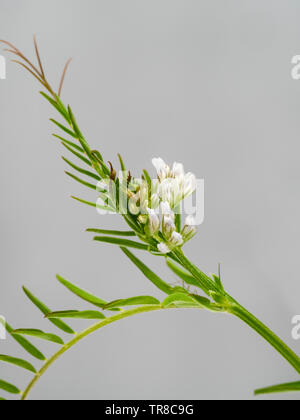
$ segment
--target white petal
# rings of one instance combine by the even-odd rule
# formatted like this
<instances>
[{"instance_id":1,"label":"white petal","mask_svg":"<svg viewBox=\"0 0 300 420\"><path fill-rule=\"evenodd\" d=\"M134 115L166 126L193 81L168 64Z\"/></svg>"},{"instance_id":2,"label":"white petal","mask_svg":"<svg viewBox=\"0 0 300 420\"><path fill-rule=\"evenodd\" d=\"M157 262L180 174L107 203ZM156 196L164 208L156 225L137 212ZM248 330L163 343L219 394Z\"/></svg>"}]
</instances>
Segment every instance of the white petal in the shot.
<instances>
[{"instance_id":1,"label":"white petal","mask_svg":"<svg viewBox=\"0 0 300 420\"><path fill-rule=\"evenodd\" d=\"M170 170L169 166L165 163L163 159L159 158L154 158L152 161L153 164L157 172L159 178L162 179L166 178L168 175L170 171Z\"/></svg>"},{"instance_id":2,"label":"white petal","mask_svg":"<svg viewBox=\"0 0 300 420\"><path fill-rule=\"evenodd\" d=\"M184 176L184 166L181 164L176 162L173 164L172 171L172 175L175 177L179 177Z\"/></svg>"},{"instance_id":3,"label":"white petal","mask_svg":"<svg viewBox=\"0 0 300 420\"><path fill-rule=\"evenodd\" d=\"M192 216L190 215L186 217L185 221L185 225L188 226L195 226L196 224L195 218Z\"/></svg>"},{"instance_id":4,"label":"white petal","mask_svg":"<svg viewBox=\"0 0 300 420\"><path fill-rule=\"evenodd\" d=\"M184 182L184 195L185 197L191 194L196 190L197 182L195 175L191 173L189 173L185 175Z\"/></svg>"},{"instance_id":5,"label":"white petal","mask_svg":"<svg viewBox=\"0 0 300 420\"><path fill-rule=\"evenodd\" d=\"M158 246L158 250L163 254L168 254L170 251L171 253L171 251L168 246L164 243L160 243Z\"/></svg>"},{"instance_id":6,"label":"white petal","mask_svg":"<svg viewBox=\"0 0 300 420\"><path fill-rule=\"evenodd\" d=\"M170 206L169 202L167 202L163 201L161 204L161 211L162 215L168 215L168 216L172 214L173 213Z\"/></svg>"},{"instance_id":7,"label":"white petal","mask_svg":"<svg viewBox=\"0 0 300 420\"><path fill-rule=\"evenodd\" d=\"M170 242L175 246L179 246L183 244L183 239L181 234L177 232L173 232L171 237Z\"/></svg>"}]
</instances>

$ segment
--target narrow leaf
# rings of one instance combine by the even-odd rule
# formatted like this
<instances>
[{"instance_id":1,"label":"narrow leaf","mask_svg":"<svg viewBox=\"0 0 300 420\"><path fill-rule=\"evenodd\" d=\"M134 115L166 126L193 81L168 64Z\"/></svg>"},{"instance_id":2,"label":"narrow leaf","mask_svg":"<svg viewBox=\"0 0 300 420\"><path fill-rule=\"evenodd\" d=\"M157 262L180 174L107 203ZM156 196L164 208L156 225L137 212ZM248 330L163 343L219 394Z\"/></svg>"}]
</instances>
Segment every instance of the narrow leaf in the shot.
<instances>
[{"instance_id":1,"label":"narrow leaf","mask_svg":"<svg viewBox=\"0 0 300 420\"><path fill-rule=\"evenodd\" d=\"M64 341L59 337L57 335L44 333L43 331L35 329L18 329L13 331L13 333L19 335L23 335L35 337L40 339L52 342L58 344L64 345Z\"/></svg>"},{"instance_id":2,"label":"narrow leaf","mask_svg":"<svg viewBox=\"0 0 300 420\"><path fill-rule=\"evenodd\" d=\"M197 301L187 294L181 293L175 293L170 295L163 301L162 305L163 307L167 307L174 304L176 306L177 303L184 304L192 305L196 307L201 307Z\"/></svg>"},{"instance_id":3,"label":"narrow leaf","mask_svg":"<svg viewBox=\"0 0 300 420\"><path fill-rule=\"evenodd\" d=\"M4 355L0 355L0 361L3 362L15 365L16 366L20 367L33 373L35 373L37 372L35 368L28 362L24 360L19 358L15 358L10 356Z\"/></svg>"},{"instance_id":4,"label":"narrow leaf","mask_svg":"<svg viewBox=\"0 0 300 420\"><path fill-rule=\"evenodd\" d=\"M150 296L137 296L139 297L134 297L126 299L121 299L113 301L105 305L104 309L109 309L123 307L128 306L149 305L160 305L160 303L157 299Z\"/></svg>"},{"instance_id":5,"label":"narrow leaf","mask_svg":"<svg viewBox=\"0 0 300 420\"><path fill-rule=\"evenodd\" d=\"M85 301L86 301L102 309L107 303L106 301L99 298L91 294L90 292L86 291L71 283L59 275L57 275L57 280L65 287L74 294Z\"/></svg>"},{"instance_id":6,"label":"narrow leaf","mask_svg":"<svg viewBox=\"0 0 300 420\"><path fill-rule=\"evenodd\" d=\"M166 260L166 261L169 268L180 278L186 283L197 287L201 287L201 283L186 271L179 267L179 266L169 259Z\"/></svg>"},{"instance_id":7,"label":"narrow leaf","mask_svg":"<svg viewBox=\"0 0 300 420\"><path fill-rule=\"evenodd\" d=\"M24 292L26 295L37 308L45 315L51 312L51 309L34 296L29 290L24 287L23 288ZM63 322L59 320L50 320L51 323L66 333L71 334L75 334L75 333L68 325Z\"/></svg>"},{"instance_id":8,"label":"narrow leaf","mask_svg":"<svg viewBox=\"0 0 300 420\"><path fill-rule=\"evenodd\" d=\"M40 92L41 95L57 110L63 117L69 124L71 121L66 109L60 104L58 103L44 92Z\"/></svg>"},{"instance_id":9,"label":"narrow leaf","mask_svg":"<svg viewBox=\"0 0 300 420\"><path fill-rule=\"evenodd\" d=\"M71 153L81 160L86 164L91 167L92 167L92 165L91 161L81 154L72 149L72 147L68 146L69 145L64 143L66 142L62 142L62 145Z\"/></svg>"},{"instance_id":10,"label":"narrow leaf","mask_svg":"<svg viewBox=\"0 0 300 420\"><path fill-rule=\"evenodd\" d=\"M95 180L100 181L101 179L100 177L92 172L89 171L77 166L64 157L61 158L67 163L67 164L80 173L81 173L85 175L95 179Z\"/></svg>"},{"instance_id":11,"label":"narrow leaf","mask_svg":"<svg viewBox=\"0 0 300 420\"><path fill-rule=\"evenodd\" d=\"M22 337L13 334L13 330L15 330L7 323L5 323L5 327L7 331L15 341L19 344L31 355L39 360L43 361L46 360L45 356L32 344L29 341ZM2 322L1 319L0 317L0 322Z\"/></svg>"},{"instance_id":12,"label":"narrow leaf","mask_svg":"<svg viewBox=\"0 0 300 420\"><path fill-rule=\"evenodd\" d=\"M68 111L71 121L71 123L77 138L85 151L90 160L93 161L93 157L92 152L88 143L85 139L80 130L77 123L74 115L70 106L68 106Z\"/></svg>"},{"instance_id":13,"label":"narrow leaf","mask_svg":"<svg viewBox=\"0 0 300 420\"><path fill-rule=\"evenodd\" d=\"M213 274L213 278L216 284L220 291L225 292L225 290L221 280L221 266L219 263L219 272L218 276L214 275Z\"/></svg>"},{"instance_id":14,"label":"narrow leaf","mask_svg":"<svg viewBox=\"0 0 300 420\"><path fill-rule=\"evenodd\" d=\"M0 380L0 389L1 389L11 394L20 394L21 392L18 388L11 384L2 380Z\"/></svg>"},{"instance_id":15,"label":"narrow leaf","mask_svg":"<svg viewBox=\"0 0 300 420\"><path fill-rule=\"evenodd\" d=\"M114 244L123 247L128 247L147 251L148 249L148 245L134 241L123 239L116 238L110 237L100 236L102 237L95 237L94 240L100 242L108 243L110 244Z\"/></svg>"},{"instance_id":16,"label":"narrow leaf","mask_svg":"<svg viewBox=\"0 0 300 420\"><path fill-rule=\"evenodd\" d=\"M195 294L191 295L202 307L207 309L213 312L224 312L224 311L223 307L213 303L208 299L204 297L197 295L193 295Z\"/></svg>"},{"instance_id":17,"label":"narrow leaf","mask_svg":"<svg viewBox=\"0 0 300 420\"><path fill-rule=\"evenodd\" d=\"M68 140L58 135L54 134L53 135L54 137L58 139L62 142L71 147L75 149L83 154L85 153L84 151L80 146L75 143Z\"/></svg>"},{"instance_id":18,"label":"narrow leaf","mask_svg":"<svg viewBox=\"0 0 300 420\"><path fill-rule=\"evenodd\" d=\"M88 232L100 234L111 235L118 236L131 237L136 236L136 233L132 231L120 231L114 230L96 229L87 229L86 231Z\"/></svg>"},{"instance_id":19,"label":"narrow leaf","mask_svg":"<svg viewBox=\"0 0 300 420\"><path fill-rule=\"evenodd\" d=\"M118 156L122 172L125 172L126 171L126 167L125 165L122 157L121 154L118 154Z\"/></svg>"},{"instance_id":20,"label":"narrow leaf","mask_svg":"<svg viewBox=\"0 0 300 420\"><path fill-rule=\"evenodd\" d=\"M93 184L87 182L83 180L78 177L67 171L65 171L66 174L76 181L85 186L93 190L97 190L97 186Z\"/></svg>"},{"instance_id":21,"label":"narrow leaf","mask_svg":"<svg viewBox=\"0 0 300 420\"><path fill-rule=\"evenodd\" d=\"M50 313L45 316L47 318L55 318L86 319L90 320L97 319L105 319L105 317L102 313L95 311L83 311L70 310L66 311L58 311Z\"/></svg>"},{"instance_id":22,"label":"narrow leaf","mask_svg":"<svg viewBox=\"0 0 300 420\"><path fill-rule=\"evenodd\" d=\"M87 201L74 196L70 197L77 201L83 204L96 208L103 210L105 210L109 212L115 213L115 210L111 208L111 207L107 205L108 206L100 205L100 204Z\"/></svg>"},{"instance_id":23,"label":"narrow leaf","mask_svg":"<svg viewBox=\"0 0 300 420\"><path fill-rule=\"evenodd\" d=\"M77 139L77 135L69 129L57 121L53 119L50 119L51 123L52 122L62 130L66 133L72 137Z\"/></svg>"},{"instance_id":24,"label":"narrow leaf","mask_svg":"<svg viewBox=\"0 0 300 420\"><path fill-rule=\"evenodd\" d=\"M292 383L287 383L264 388L256 390L255 393L256 396L266 394L278 393L295 392L299 392L300 390L300 382L296 382Z\"/></svg>"},{"instance_id":25,"label":"narrow leaf","mask_svg":"<svg viewBox=\"0 0 300 420\"><path fill-rule=\"evenodd\" d=\"M149 280L159 289L168 294L171 294L173 290L171 286L166 283L151 270L140 260L126 248L122 247L121 249L124 253L137 267L145 276L148 280Z\"/></svg>"}]
</instances>

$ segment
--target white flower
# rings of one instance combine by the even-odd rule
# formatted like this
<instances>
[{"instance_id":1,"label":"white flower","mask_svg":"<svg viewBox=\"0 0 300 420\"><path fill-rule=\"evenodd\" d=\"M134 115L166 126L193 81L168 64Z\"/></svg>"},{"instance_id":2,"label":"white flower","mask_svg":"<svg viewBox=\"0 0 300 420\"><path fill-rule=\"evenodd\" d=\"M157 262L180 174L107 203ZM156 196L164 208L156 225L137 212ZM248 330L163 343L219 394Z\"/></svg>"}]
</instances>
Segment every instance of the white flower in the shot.
<instances>
[{"instance_id":1,"label":"white flower","mask_svg":"<svg viewBox=\"0 0 300 420\"><path fill-rule=\"evenodd\" d=\"M183 238L181 234L175 231L174 231L170 239L170 244L175 247L182 245L184 241L183 242Z\"/></svg>"},{"instance_id":2,"label":"white flower","mask_svg":"<svg viewBox=\"0 0 300 420\"><path fill-rule=\"evenodd\" d=\"M156 214L155 210L151 209L148 208L147 210L149 217L149 229L150 235L153 235L159 231L160 225L160 219L158 215Z\"/></svg>"},{"instance_id":3,"label":"white flower","mask_svg":"<svg viewBox=\"0 0 300 420\"><path fill-rule=\"evenodd\" d=\"M184 175L184 166L181 164L176 162L173 164L172 171L172 175L174 178L179 177L185 176Z\"/></svg>"},{"instance_id":4,"label":"white flower","mask_svg":"<svg viewBox=\"0 0 300 420\"><path fill-rule=\"evenodd\" d=\"M186 198L194 192L196 188L196 177L191 173L185 174L184 170L184 166L180 163L176 162L173 164L172 169L165 163L163 159L159 158L156 158L152 161L157 171L158 177L158 192L161 201L169 203L171 208L175 207L185 198Z\"/></svg>"},{"instance_id":5,"label":"white flower","mask_svg":"<svg viewBox=\"0 0 300 420\"><path fill-rule=\"evenodd\" d=\"M169 203L170 207L172 208L182 199L183 193L182 187L176 178L166 178L161 182L159 190L159 193L162 200Z\"/></svg>"},{"instance_id":6,"label":"white flower","mask_svg":"<svg viewBox=\"0 0 300 420\"><path fill-rule=\"evenodd\" d=\"M167 202L163 201L162 203L161 201L161 212L163 216L168 216L173 218L175 217L173 211L171 209L169 202Z\"/></svg>"},{"instance_id":7,"label":"white flower","mask_svg":"<svg viewBox=\"0 0 300 420\"><path fill-rule=\"evenodd\" d=\"M169 216L164 216L163 219L162 227L162 231L164 236L167 240L170 238L172 234L176 229L175 223L173 218Z\"/></svg>"},{"instance_id":8,"label":"white flower","mask_svg":"<svg viewBox=\"0 0 300 420\"><path fill-rule=\"evenodd\" d=\"M170 175L170 167L165 163L163 159L159 158L154 158L152 161L153 164L157 172L159 179L162 180L166 178Z\"/></svg>"},{"instance_id":9,"label":"white flower","mask_svg":"<svg viewBox=\"0 0 300 420\"><path fill-rule=\"evenodd\" d=\"M159 196L156 192L155 194L152 194L151 199L151 208L153 209L157 209L159 206L160 201Z\"/></svg>"},{"instance_id":10,"label":"white flower","mask_svg":"<svg viewBox=\"0 0 300 420\"><path fill-rule=\"evenodd\" d=\"M196 189L197 182L196 179L195 175L191 173L187 173L184 177L183 186L183 198L185 198L192 194Z\"/></svg>"},{"instance_id":11,"label":"white flower","mask_svg":"<svg viewBox=\"0 0 300 420\"><path fill-rule=\"evenodd\" d=\"M159 245L157 246L159 251L163 254L167 254L171 252L170 248L166 245L168 244L163 243L159 243L161 244L157 244Z\"/></svg>"},{"instance_id":12,"label":"white flower","mask_svg":"<svg viewBox=\"0 0 300 420\"><path fill-rule=\"evenodd\" d=\"M182 235L185 241L186 241L192 238L196 233L196 226L195 228L196 223L194 217L192 216L188 216L185 221L185 223L184 227L182 231Z\"/></svg>"}]
</instances>

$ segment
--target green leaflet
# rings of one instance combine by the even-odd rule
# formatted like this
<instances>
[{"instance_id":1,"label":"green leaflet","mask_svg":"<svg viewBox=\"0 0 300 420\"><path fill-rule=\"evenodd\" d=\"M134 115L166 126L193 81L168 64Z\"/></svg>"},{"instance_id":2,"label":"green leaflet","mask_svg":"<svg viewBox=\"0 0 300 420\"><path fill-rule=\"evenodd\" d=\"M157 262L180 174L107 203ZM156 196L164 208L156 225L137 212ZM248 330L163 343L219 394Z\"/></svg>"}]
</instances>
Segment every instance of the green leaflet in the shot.
<instances>
[{"instance_id":1,"label":"green leaflet","mask_svg":"<svg viewBox=\"0 0 300 420\"><path fill-rule=\"evenodd\" d=\"M98 181L102 180L101 179L100 177L92 172L89 171L77 166L64 157L61 158L67 163L67 164L80 173L81 173L94 179Z\"/></svg>"},{"instance_id":2,"label":"green leaflet","mask_svg":"<svg viewBox=\"0 0 300 420\"><path fill-rule=\"evenodd\" d=\"M128 247L147 251L149 247L145 244L130 240L117 238L101 236L102 237L94 237L95 241L107 243L117 245L123 247Z\"/></svg>"},{"instance_id":3,"label":"green leaflet","mask_svg":"<svg viewBox=\"0 0 300 420\"><path fill-rule=\"evenodd\" d=\"M45 316L47 318L56 318L85 319L90 320L101 319L105 319L105 317L102 313L95 311L83 311L70 310L66 311L58 311L50 313Z\"/></svg>"},{"instance_id":4,"label":"green leaflet","mask_svg":"<svg viewBox=\"0 0 300 420\"><path fill-rule=\"evenodd\" d=\"M198 295L192 294L194 295L191 295L202 307L207 309L213 312L224 312L224 308L223 307L213 303L208 299L204 297Z\"/></svg>"},{"instance_id":5,"label":"green leaflet","mask_svg":"<svg viewBox=\"0 0 300 420\"><path fill-rule=\"evenodd\" d=\"M126 299L121 299L113 301L105 305L104 309L109 309L123 307L128 306L149 305L160 305L160 303L157 299L150 296L137 296L139 297L134 297Z\"/></svg>"},{"instance_id":6,"label":"green leaflet","mask_svg":"<svg viewBox=\"0 0 300 420\"><path fill-rule=\"evenodd\" d=\"M0 361L3 362L15 365L16 366L20 367L33 373L35 373L37 372L35 368L28 362L24 360L19 358L15 358L10 356L4 355L0 355Z\"/></svg>"},{"instance_id":7,"label":"green leaflet","mask_svg":"<svg viewBox=\"0 0 300 420\"><path fill-rule=\"evenodd\" d=\"M96 229L90 229L92 228L88 229L87 228L86 232L109 235L119 236L130 237L136 236L136 233L132 231L120 231L114 230Z\"/></svg>"},{"instance_id":8,"label":"green leaflet","mask_svg":"<svg viewBox=\"0 0 300 420\"><path fill-rule=\"evenodd\" d=\"M74 196L71 196L71 198L83 204L85 204L89 206L103 210L110 212L115 213L115 210L110 207L109 205L105 206L101 205L100 204L87 201Z\"/></svg>"},{"instance_id":9,"label":"green leaflet","mask_svg":"<svg viewBox=\"0 0 300 420\"><path fill-rule=\"evenodd\" d=\"M59 337L57 335L45 333L43 331L35 329L18 329L13 331L14 334L21 335L25 335L35 337L44 340L52 342L57 344L64 345L64 341Z\"/></svg>"},{"instance_id":10,"label":"green leaflet","mask_svg":"<svg viewBox=\"0 0 300 420\"><path fill-rule=\"evenodd\" d=\"M11 394L21 394L21 392L18 388L11 384L5 381L1 380L0 381L0 389L1 389Z\"/></svg>"},{"instance_id":11,"label":"green leaflet","mask_svg":"<svg viewBox=\"0 0 300 420\"><path fill-rule=\"evenodd\" d=\"M260 389L256 390L255 393L256 396L266 394L278 393L293 392L299 392L300 390L300 382L294 382L292 383L287 383L273 386Z\"/></svg>"},{"instance_id":12,"label":"green leaflet","mask_svg":"<svg viewBox=\"0 0 300 420\"><path fill-rule=\"evenodd\" d=\"M81 160L87 165L91 167L92 167L92 164L89 159L86 158L86 157L72 149L72 148L63 142L62 141L62 145L71 153Z\"/></svg>"},{"instance_id":13,"label":"green leaflet","mask_svg":"<svg viewBox=\"0 0 300 420\"><path fill-rule=\"evenodd\" d=\"M50 309L32 294L27 288L23 287L24 292L26 295L37 308L45 315L51 312L51 309ZM68 334L75 334L75 333L68 325L63 322L59 320L50 320L51 323L63 331Z\"/></svg>"},{"instance_id":14,"label":"green leaflet","mask_svg":"<svg viewBox=\"0 0 300 420\"><path fill-rule=\"evenodd\" d=\"M173 290L171 286L166 283L151 270L140 260L126 248L122 247L121 249L124 253L137 267L157 288L161 290L167 294L171 294Z\"/></svg>"},{"instance_id":15,"label":"green leaflet","mask_svg":"<svg viewBox=\"0 0 300 420\"><path fill-rule=\"evenodd\" d=\"M118 156L122 172L125 172L126 171L126 167L125 165L122 157L121 154L118 154Z\"/></svg>"},{"instance_id":16,"label":"green leaflet","mask_svg":"<svg viewBox=\"0 0 300 420\"><path fill-rule=\"evenodd\" d=\"M54 134L53 135L54 137L58 139L63 143L64 143L69 146L75 149L83 154L85 153L83 149L78 145L77 144L66 139L58 135Z\"/></svg>"},{"instance_id":17,"label":"green leaflet","mask_svg":"<svg viewBox=\"0 0 300 420\"><path fill-rule=\"evenodd\" d=\"M67 171L65 171L66 174L73 179L83 185L91 189L96 191L97 190L97 186L93 184L87 182L83 180L78 177Z\"/></svg>"},{"instance_id":18,"label":"green leaflet","mask_svg":"<svg viewBox=\"0 0 300 420\"><path fill-rule=\"evenodd\" d=\"M39 360L43 361L46 360L45 356L32 344L29 341L22 337L13 334L14 329L7 323L6 322L5 327L7 331L15 341L19 344L31 355ZM0 317L0 321L3 325L3 323Z\"/></svg>"},{"instance_id":19,"label":"green leaflet","mask_svg":"<svg viewBox=\"0 0 300 420\"><path fill-rule=\"evenodd\" d=\"M76 139L77 139L77 138L76 134L66 127L57 121L53 119L50 119L51 123L52 122L62 130L70 136Z\"/></svg>"},{"instance_id":20,"label":"green leaflet","mask_svg":"<svg viewBox=\"0 0 300 420\"><path fill-rule=\"evenodd\" d=\"M68 106L68 111L72 126L76 135L75 137L78 139L82 147L89 158L93 163L94 159L94 158L91 151L89 146L87 142L83 136L78 126L75 118L71 108L72 107Z\"/></svg>"},{"instance_id":21,"label":"green leaflet","mask_svg":"<svg viewBox=\"0 0 300 420\"><path fill-rule=\"evenodd\" d=\"M57 110L63 117L69 124L70 122L70 118L67 111L61 103L58 103L44 92L40 92L41 95Z\"/></svg>"},{"instance_id":22,"label":"green leaflet","mask_svg":"<svg viewBox=\"0 0 300 420\"><path fill-rule=\"evenodd\" d=\"M201 286L200 282L191 275L188 272L184 270L175 263L169 259L166 260L166 261L169 268L179 277L186 283L190 285L192 285L201 288Z\"/></svg>"},{"instance_id":23,"label":"green leaflet","mask_svg":"<svg viewBox=\"0 0 300 420\"><path fill-rule=\"evenodd\" d=\"M219 263L219 272L218 276L214 275L212 275L213 279L215 282L219 290L219 291L224 292L225 292L225 290L221 280L221 267Z\"/></svg>"},{"instance_id":24,"label":"green leaflet","mask_svg":"<svg viewBox=\"0 0 300 420\"><path fill-rule=\"evenodd\" d=\"M57 280L65 287L74 294L80 298L102 309L105 304L106 306L107 302L106 301L99 298L86 291L71 283L59 275L57 275Z\"/></svg>"},{"instance_id":25,"label":"green leaflet","mask_svg":"<svg viewBox=\"0 0 300 420\"><path fill-rule=\"evenodd\" d=\"M191 305L195 307L201 307L201 306L197 301L187 294L183 293L176 293L169 295L162 303L162 307L167 307L171 305L182 304L188 304L189 306Z\"/></svg>"}]
</instances>

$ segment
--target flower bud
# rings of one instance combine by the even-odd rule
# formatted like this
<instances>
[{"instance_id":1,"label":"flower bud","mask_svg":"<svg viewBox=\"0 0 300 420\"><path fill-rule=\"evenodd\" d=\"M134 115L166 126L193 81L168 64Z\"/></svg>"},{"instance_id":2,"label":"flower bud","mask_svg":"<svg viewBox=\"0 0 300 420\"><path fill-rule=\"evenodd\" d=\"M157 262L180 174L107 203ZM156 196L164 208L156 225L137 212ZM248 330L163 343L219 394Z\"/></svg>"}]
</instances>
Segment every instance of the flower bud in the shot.
<instances>
[{"instance_id":1,"label":"flower bud","mask_svg":"<svg viewBox=\"0 0 300 420\"><path fill-rule=\"evenodd\" d=\"M152 194L151 199L151 208L153 209L157 209L159 206L160 200L158 194Z\"/></svg>"},{"instance_id":2,"label":"flower bud","mask_svg":"<svg viewBox=\"0 0 300 420\"><path fill-rule=\"evenodd\" d=\"M155 210L151 209L148 208L147 211L148 211L149 219L149 231L150 235L153 235L159 231L160 225L160 219L158 215L156 214Z\"/></svg>"},{"instance_id":3,"label":"flower bud","mask_svg":"<svg viewBox=\"0 0 300 420\"><path fill-rule=\"evenodd\" d=\"M197 233L195 225L196 224L195 220L193 216L188 216L185 221L185 223L184 227L182 231L182 235L185 241L189 240Z\"/></svg>"},{"instance_id":4,"label":"flower bud","mask_svg":"<svg viewBox=\"0 0 300 420\"><path fill-rule=\"evenodd\" d=\"M162 227L162 231L164 236L167 240L170 238L172 234L176 229L175 223L173 218L169 216L164 216L163 219Z\"/></svg>"},{"instance_id":5,"label":"flower bud","mask_svg":"<svg viewBox=\"0 0 300 420\"><path fill-rule=\"evenodd\" d=\"M170 167L160 158L154 158L152 161L153 164L157 172L158 177L161 181L169 176L170 172Z\"/></svg>"},{"instance_id":6,"label":"flower bud","mask_svg":"<svg viewBox=\"0 0 300 420\"><path fill-rule=\"evenodd\" d=\"M189 173L184 176L183 194L183 198L185 198L192 194L196 189L196 178L194 174L190 173Z\"/></svg>"},{"instance_id":7,"label":"flower bud","mask_svg":"<svg viewBox=\"0 0 300 420\"><path fill-rule=\"evenodd\" d=\"M171 252L170 248L166 245L168 244L163 243L159 243L161 244L157 244L159 245L157 246L160 253L161 252L163 254L167 254Z\"/></svg>"},{"instance_id":8,"label":"flower bud","mask_svg":"<svg viewBox=\"0 0 300 420\"><path fill-rule=\"evenodd\" d=\"M174 215L173 211L172 211L169 203L163 201L161 204L161 214L164 216L168 216L174 219L175 216Z\"/></svg>"},{"instance_id":9,"label":"flower bud","mask_svg":"<svg viewBox=\"0 0 300 420\"><path fill-rule=\"evenodd\" d=\"M182 245L183 243L184 242L181 234L175 231L174 231L171 236L170 241L169 241L172 246L177 247Z\"/></svg>"},{"instance_id":10,"label":"flower bud","mask_svg":"<svg viewBox=\"0 0 300 420\"><path fill-rule=\"evenodd\" d=\"M182 164L176 162L173 164L172 171L172 175L174 178L179 177L183 177L184 175L184 168Z\"/></svg>"}]
</instances>

